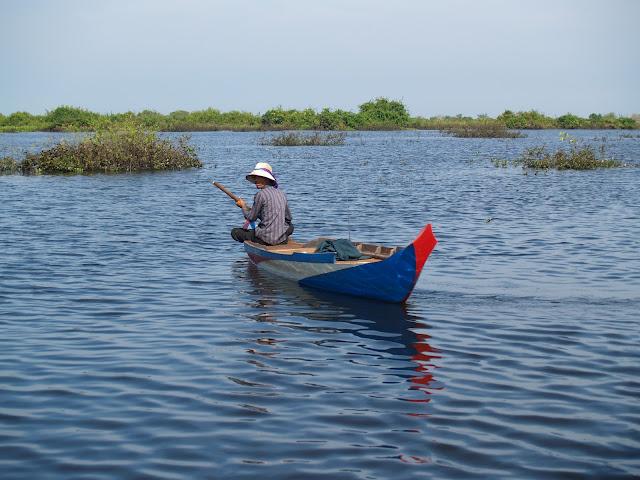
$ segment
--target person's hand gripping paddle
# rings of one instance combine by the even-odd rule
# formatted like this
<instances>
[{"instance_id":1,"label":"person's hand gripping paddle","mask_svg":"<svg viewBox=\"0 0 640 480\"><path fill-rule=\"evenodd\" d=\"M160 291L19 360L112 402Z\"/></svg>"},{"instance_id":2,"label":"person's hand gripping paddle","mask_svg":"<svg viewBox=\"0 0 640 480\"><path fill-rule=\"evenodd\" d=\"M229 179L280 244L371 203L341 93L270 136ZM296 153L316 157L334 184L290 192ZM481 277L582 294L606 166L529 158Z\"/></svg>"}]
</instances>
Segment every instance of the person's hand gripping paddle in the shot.
<instances>
[{"instance_id":1,"label":"person's hand gripping paddle","mask_svg":"<svg viewBox=\"0 0 640 480\"><path fill-rule=\"evenodd\" d=\"M244 210L246 207L246 203L243 199L239 197L234 194L222 184L214 181L213 184L215 186L230 197L230 198L234 200L237 206ZM246 230L250 228L251 229L255 229L255 222L250 222L249 220L245 220L245 222L242 228Z\"/></svg>"}]
</instances>

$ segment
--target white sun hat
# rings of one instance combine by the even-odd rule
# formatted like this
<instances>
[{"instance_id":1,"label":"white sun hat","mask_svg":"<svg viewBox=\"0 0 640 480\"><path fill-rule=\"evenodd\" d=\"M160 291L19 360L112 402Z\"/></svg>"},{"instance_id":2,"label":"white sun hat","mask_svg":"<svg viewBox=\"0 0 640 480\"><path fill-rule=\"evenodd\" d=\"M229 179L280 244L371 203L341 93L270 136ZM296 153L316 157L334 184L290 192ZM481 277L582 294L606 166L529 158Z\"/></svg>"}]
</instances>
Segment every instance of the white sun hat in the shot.
<instances>
[{"instance_id":1,"label":"white sun hat","mask_svg":"<svg viewBox=\"0 0 640 480\"><path fill-rule=\"evenodd\" d=\"M249 182L255 183L255 177L258 176L266 178L272 181L277 188L277 181L273 173L271 165L264 162L260 162L255 165L254 170L247 175L246 178Z\"/></svg>"}]
</instances>

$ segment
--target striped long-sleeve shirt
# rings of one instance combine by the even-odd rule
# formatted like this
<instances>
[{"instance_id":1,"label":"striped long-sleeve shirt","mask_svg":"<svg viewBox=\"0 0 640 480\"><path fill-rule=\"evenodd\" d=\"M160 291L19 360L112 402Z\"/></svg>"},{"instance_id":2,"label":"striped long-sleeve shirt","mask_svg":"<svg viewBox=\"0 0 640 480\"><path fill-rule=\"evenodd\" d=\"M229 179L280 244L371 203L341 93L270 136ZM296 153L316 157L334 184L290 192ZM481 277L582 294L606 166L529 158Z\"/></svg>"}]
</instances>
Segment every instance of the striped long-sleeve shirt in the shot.
<instances>
[{"instance_id":1,"label":"striped long-sleeve shirt","mask_svg":"<svg viewBox=\"0 0 640 480\"><path fill-rule=\"evenodd\" d=\"M284 242L287 238L285 234L292 220L292 216L290 211L285 193L281 190L270 186L266 186L255 194L252 207L243 211L245 218L250 221L260 220L255 232L257 238L270 245L275 245Z\"/></svg>"}]
</instances>

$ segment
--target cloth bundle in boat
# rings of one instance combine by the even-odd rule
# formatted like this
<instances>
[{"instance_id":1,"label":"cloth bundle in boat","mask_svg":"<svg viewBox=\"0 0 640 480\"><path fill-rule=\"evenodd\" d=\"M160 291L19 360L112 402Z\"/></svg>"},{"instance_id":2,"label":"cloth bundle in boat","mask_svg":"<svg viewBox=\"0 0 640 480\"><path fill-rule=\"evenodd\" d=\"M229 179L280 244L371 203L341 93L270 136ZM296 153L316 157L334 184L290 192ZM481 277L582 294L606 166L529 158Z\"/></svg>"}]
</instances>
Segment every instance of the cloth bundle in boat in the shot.
<instances>
[{"instance_id":1,"label":"cloth bundle in boat","mask_svg":"<svg viewBox=\"0 0 640 480\"><path fill-rule=\"evenodd\" d=\"M320 243L314 252L320 253L323 252L332 252L336 253L336 260L353 260L369 258L361 253L352 242L347 239L338 239L334 240L325 240Z\"/></svg>"}]
</instances>

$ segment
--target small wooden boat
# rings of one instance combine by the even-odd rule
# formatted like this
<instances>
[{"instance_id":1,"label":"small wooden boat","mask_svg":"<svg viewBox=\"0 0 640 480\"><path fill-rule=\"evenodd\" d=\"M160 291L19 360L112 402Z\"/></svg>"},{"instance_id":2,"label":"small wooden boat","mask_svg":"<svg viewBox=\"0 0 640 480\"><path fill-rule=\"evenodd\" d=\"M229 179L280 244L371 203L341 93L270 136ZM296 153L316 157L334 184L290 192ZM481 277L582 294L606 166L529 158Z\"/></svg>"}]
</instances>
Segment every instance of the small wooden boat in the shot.
<instances>
[{"instance_id":1,"label":"small wooden boat","mask_svg":"<svg viewBox=\"0 0 640 480\"><path fill-rule=\"evenodd\" d=\"M389 247L381 245L353 242L357 249L369 258L354 260L337 260L335 252L316 252L316 247L327 238L320 238L304 243L297 242L290 239L286 245L267 246L251 242L244 242L245 249L251 261L261 269L296 282L303 286L312 287L333 292L397 303L405 302L412 292L427 259L437 242L429 223L408 247Z\"/></svg>"}]
</instances>

